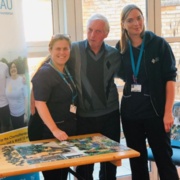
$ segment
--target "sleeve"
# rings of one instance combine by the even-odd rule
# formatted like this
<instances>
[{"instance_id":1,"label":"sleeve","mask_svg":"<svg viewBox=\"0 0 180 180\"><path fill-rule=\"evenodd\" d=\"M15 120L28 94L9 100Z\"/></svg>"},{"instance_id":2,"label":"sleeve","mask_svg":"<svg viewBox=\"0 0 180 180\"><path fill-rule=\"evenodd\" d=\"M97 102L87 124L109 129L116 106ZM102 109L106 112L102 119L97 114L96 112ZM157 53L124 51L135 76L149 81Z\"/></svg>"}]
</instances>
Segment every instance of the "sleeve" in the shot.
<instances>
[{"instance_id":1,"label":"sleeve","mask_svg":"<svg viewBox=\"0 0 180 180\"><path fill-rule=\"evenodd\" d=\"M115 48L119 50L120 52L120 41L118 41L115 46Z\"/></svg>"},{"instance_id":2,"label":"sleeve","mask_svg":"<svg viewBox=\"0 0 180 180\"><path fill-rule=\"evenodd\" d=\"M71 47L71 51L69 61L68 59L67 66L69 71L72 76L75 77L75 69L76 59L76 55L79 55L77 54L81 55L80 54L79 49L77 43L72 43Z\"/></svg>"},{"instance_id":3,"label":"sleeve","mask_svg":"<svg viewBox=\"0 0 180 180\"><path fill-rule=\"evenodd\" d=\"M42 68L38 70L38 71L34 76L32 80L33 89L34 95L35 100L39 101L43 101L47 102L51 94L52 88L52 81L51 83L52 79L52 74L47 71L49 70Z\"/></svg>"},{"instance_id":4,"label":"sleeve","mask_svg":"<svg viewBox=\"0 0 180 180\"><path fill-rule=\"evenodd\" d=\"M116 77L118 77L122 79L124 82L125 80L124 76L125 78L123 63L123 56L120 52L120 41L118 41L115 46L115 48L119 51L120 55L120 59L119 57L120 61L120 66L117 72Z\"/></svg>"},{"instance_id":5,"label":"sleeve","mask_svg":"<svg viewBox=\"0 0 180 180\"><path fill-rule=\"evenodd\" d=\"M116 74L115 72L115 77L118 77L118 73L120 68L121 62L121 56L120 52L116 50L116 53L114 53L114 57L113 58L115 59L115 63L116 71L115 70Z\"/></svg>"},{"instance_id":6,"label":"sleeve","mask_svg":"<svg viewBox=\"0 0 180 180\"><path fill-rule=\"evenodd\" d=\"M163 75L163 79L166 81L175 81L176 79L177 71L175 58L171 48L169 44L164 40L163 41L162 46L160 47L162 47L160 56L162 59L163 64L162 67Z\"/></svg>"}]
</instances>

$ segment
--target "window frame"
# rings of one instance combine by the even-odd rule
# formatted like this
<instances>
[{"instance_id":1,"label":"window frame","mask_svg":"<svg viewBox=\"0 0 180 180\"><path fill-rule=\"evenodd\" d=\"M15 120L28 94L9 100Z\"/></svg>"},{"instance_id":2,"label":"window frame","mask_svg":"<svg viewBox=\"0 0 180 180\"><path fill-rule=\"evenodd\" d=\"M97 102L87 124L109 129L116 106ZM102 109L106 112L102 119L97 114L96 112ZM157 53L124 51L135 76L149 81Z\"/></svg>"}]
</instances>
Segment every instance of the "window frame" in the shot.
<instances>
[{"instance_id":1,"label":"window frame","mask_svg":"<svg viewBox=\"0 0 180 180\"><path fill-rule=\"evenodd\" d=\"M53 28L53 33L57 33L59 32L67 34L67 33L71 35L71 42L76 41L83 40L83 36L82 9L82 0L51 0L52 4L52 8ZM157 35L161 35L161 13L159 10L161 6L161 0L144 0L146 1L146 5L147 11L146 9L147 23L147 29L152 31L156 33ZM48 51L48 43L47 41L43 41L41 42L27 42L27 45L28 57L41 57L47 55ZM176 42L180 42L180 37L165 37L166 40L170 43ZM106 43L113 46L115 45L118 39L114 39L116 40L106 40ZM147 17L152 17L150 18Z\"/></svg>"}]
</instances>

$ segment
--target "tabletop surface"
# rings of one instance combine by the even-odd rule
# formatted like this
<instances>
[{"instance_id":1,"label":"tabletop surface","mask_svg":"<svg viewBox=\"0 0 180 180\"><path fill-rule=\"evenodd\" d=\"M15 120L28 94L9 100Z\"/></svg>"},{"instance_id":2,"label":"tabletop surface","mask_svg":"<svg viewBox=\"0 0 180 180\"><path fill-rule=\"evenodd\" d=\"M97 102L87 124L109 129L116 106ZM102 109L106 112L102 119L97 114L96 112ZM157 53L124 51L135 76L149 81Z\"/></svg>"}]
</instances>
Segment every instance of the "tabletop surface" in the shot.
<instances>
[{"instance_id":1,"label":"tabletop surface","mask_svg":"<svg viewBox=\"0 0 180 180\"><path fill-rule=\"evenodd\" d=\"M16 175L53 169L69 167L100 162L104 162L109 161L116 165L121 165L121 160L127 158L131 158L139 156L139 152L136 151L118 143L100 134L86 134L88 135L72 136L66 141L61 142L55 139L51 139L38 141L29 142L13 144L3 145L0 146L0 160L1 164L0 171L0 178L3 177L12 176Z\"/></svg>"}]
</instances>

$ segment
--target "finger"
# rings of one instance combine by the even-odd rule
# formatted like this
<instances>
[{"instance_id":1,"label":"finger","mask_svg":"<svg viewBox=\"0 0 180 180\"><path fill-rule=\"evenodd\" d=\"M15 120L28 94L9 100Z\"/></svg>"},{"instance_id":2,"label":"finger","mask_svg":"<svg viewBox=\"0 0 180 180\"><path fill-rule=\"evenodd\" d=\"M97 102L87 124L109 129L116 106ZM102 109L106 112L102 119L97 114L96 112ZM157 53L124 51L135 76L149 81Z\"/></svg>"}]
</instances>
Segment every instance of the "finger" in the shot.
<instances>
[{"instance_id":1,"label":"finger","mask_svg":"<svg viewBox=\"0 0 180 180\"><path fill-rule=\"evenodd\" d=\"M165 125L165 130L166 132L170 132L171 126L169 125Z\"/></svg>"}]
</instances>

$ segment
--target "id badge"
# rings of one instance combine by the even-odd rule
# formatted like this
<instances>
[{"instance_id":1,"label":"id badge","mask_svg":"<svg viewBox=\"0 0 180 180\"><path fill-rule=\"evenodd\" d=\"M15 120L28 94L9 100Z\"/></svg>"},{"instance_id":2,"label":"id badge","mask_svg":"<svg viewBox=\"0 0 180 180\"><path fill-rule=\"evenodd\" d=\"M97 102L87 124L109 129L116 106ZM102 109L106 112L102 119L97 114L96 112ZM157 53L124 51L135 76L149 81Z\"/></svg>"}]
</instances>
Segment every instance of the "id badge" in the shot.
<instances>
[{"instance_id":1,"label":"id badge","mask_svg":"<svg viewBox=\"0 0 180 180\"><path fill-rule=\"evenodd\" d=\"M70 112L76 114L76 111L77 107L75 105L71 104L70 107Z\"/></svg>"},{"instance_id":2,"label":"id badge","mask_svg":"<svg viewBox=\"0 0 180 180\"><path fill-rule=\"evenodd\" d=\"M139 84L132 84L131 87L131 92L141 92L141 90L142 86Z\"/></svg>"}]
</instances>

